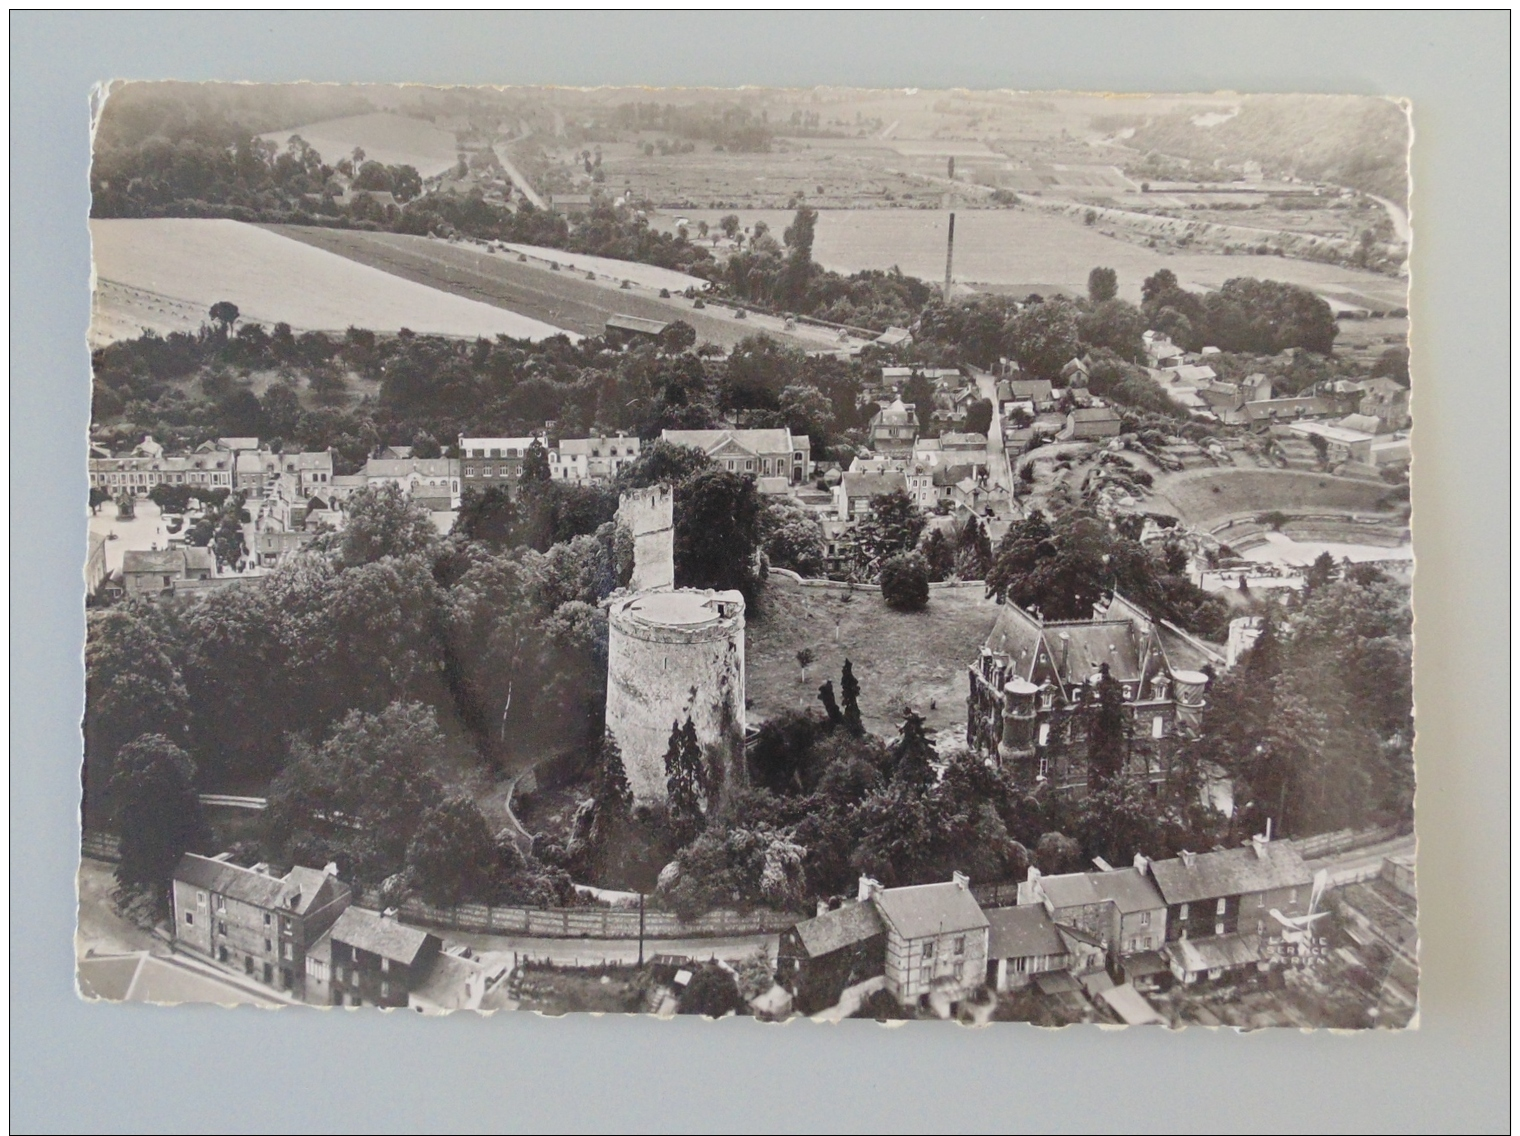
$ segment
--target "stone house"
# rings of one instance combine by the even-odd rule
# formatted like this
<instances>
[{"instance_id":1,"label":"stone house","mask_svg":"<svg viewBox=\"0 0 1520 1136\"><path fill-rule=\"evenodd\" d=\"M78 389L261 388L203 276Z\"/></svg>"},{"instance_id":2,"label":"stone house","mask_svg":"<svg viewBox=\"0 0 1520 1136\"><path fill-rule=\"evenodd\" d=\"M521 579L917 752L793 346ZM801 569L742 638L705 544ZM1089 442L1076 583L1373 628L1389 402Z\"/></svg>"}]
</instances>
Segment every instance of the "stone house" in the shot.
<instances>
[{"instance_id":1,"label":"stone house","mask_svg":"<svg viewBox=\"0 0 1520 1136\"><path fill-rule=\"evenodd\" d=\"M400 923L393 915L349 906L332 926L330 937L330 970L329 983L331 1004L353 1006L368 1004L383 1007L407 1007L413 990L423 984L443 945L437 935Z\"/></svg>"},{"instance_id":2,"label":"stone house","mask_svg":"<svg viewBox=\"0 0 1520 1136\"><path fill-rule=\"evenodd\" d=\"M123 586L127 597L153 597L183 589L187 583L211 580L215 575L215 558L209 548L190 546L177 546L162 550L128 550L123 555L122 574Z\"/></svg>"},{"instance_id":3,"label":"stone house","mask_svg":"<svg viewBox=\"0 0 1520 1136\"><path fill-rule=\"evenodd\" d=\"M918 1002L935 994L955 1000L972 992L984 983L987 971L989 921L971 894L968 877L955 872L951 882L886 889L869 879L862 880L861 890L873 903L885 929L885 988L902 1004Z\"/></svg>"},{"instance_id":4,"label":"stone house","mask_svg":"<svg viewBox=\"0 0 1520 1136\"><path fill-rule=\"evenodd\" d=\"M871 500L875 497L899 491L906 493L908 488L905 474L901 472L885 472L881 473L845 473L833 490L836 518L841 521L857 521L865 519L871 515Z\"/></svg>"},{"instance_id":5,"label":"stone house","mask_svg":"<svg viewBox=\"0 0 1520 1136\"><path fill-rule=\"evenodd\" d=\"M614 479L623 468L637 460L640 453L640 438L619 434L612 437L604 435L578 439L561 439L548 454L552 479L583 484L608 482Z\"/></svg>"},{"instance_id":6,"label":"stone house","mask_svg":"<svg viewBox=\"0 0 1520 1136\"><path fill-rule=\"evenodd\" d=\"M1167 942L1240 934L1279 938L1284 928L1271 911L1290 917L1306 914L1313 886L1313 875L1291 844L1255 836L1248 846L1205 853L1184 852L1179 858L1149 862L1148 872L1167 905Z\"/></svg>"},{"instance_id":7,"label":"stone house","mask_svg":"<svg viewBox=\"0 0 1520 1136\"><path fill-rule=\"evenodd\" d=\"M548 447L544 439L531 436L504 438L470 437L461 435L458 440L461 468L460 475L461 491L471 488L481 490L495 485L510 490L516 487L524 458L535 440Z\"/></svg>"},{"instance_id":8,"label":"stone house","mask_svg":"<svg viewBox=\"0 0 1520 1136\"><path fill-rule=\"evenodd\" d=\"M1085 408L1076 408L1067 415L1065 426L1057 436L1062 440L1088 440L1118 436L1121 430L1120 415L1109 406L1093 406Z\"/></svg>"},{"instance_id":9,"label":"stone house","mask_svg":"<svg viewBox=\"0 0 1520 1136\"><path fill-rule=\"evenodd\" d=\"M889 455L906 456L911 454L919 429L916 407L897 398L892 403L880 408L870 421L868 428L869 446L876 452Z\"/></svg>"},{"instance_id":10,"label":"stone house","mask_svg":"<svg viewBox=\"0 0 1520 1136\"><path fill-rule=\"evenodd\" d=\"M886 948L884 923L870 900L854 900L831 910L825 907L812 919L801 922L782 934L778 948L777 981L793 995L797 1010L811 1015L836 1004L845 988L884 973Z\"/></svg>"},{"instance_id":11,"label":"stone house","mask_svg":"<svg viewBox=\"0 0 1520 1136\"><path fill-rule=\"evenodd\" d=\"M337 879L335 865L322 870L296 866L283 876L275 876L264 863L247 868L229 862L224 856L211 858L187 852L176 867L171 883L175 948L186 949L255 980L304 997L307 952L347 910L352 898L351 888Z\"/></svg>"},{"instance_id":12,"label":"stone house","mask_svg":"<svg viewBox=\"0 0 1520 1136\"><path fill-rule=\"evenodd\" d=\"M998 991L1016 989L1028 984L1035 975L1071 968L1072 955L1067 940L1042 904L990 909L986 914L989 924L987 984Z\"/></svg>"},{"instance_id":13,"label":"stone house","mask_svg":"<svg viewBox=\"0 0 1520 1136\"><path fill-rule=\"evenodd\" d=\"M752 474L757 477L783 476L794 486L805 481L812 475L811 440L806 434L796 435L784 428L698 430L665 429L661 436L665 441L700 449L712 459L717 466L731 472Z\"/></svg>"}]
</instances>

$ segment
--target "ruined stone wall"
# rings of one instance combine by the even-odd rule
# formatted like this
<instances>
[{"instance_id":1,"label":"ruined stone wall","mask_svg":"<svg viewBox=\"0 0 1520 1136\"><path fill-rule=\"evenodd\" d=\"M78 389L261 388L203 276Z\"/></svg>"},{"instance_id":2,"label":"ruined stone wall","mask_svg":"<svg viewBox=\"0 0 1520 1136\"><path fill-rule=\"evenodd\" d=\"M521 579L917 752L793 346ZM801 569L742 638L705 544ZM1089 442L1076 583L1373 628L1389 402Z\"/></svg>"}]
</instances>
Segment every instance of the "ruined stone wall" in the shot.
<instances>
[{"instance_id":1,"label":"ruined stone wall","mask_svg":"<svg viewBox=\"0 0 1520 1136\"><path fill-rule=\"evenodd\" d=\"M691 717L720 798L746 779L743 758L745 725L744 601L738 592L697 593L684 590L676 595L707 596L720 603L728 614L697 625L655 623L633 610L639 595L614 600L609 609L609 665L606 722L621 750L628 782L637 802L647 804L667 800L665 758L673 727Z\"/></svg>"},{"instance_id":2,"label":"ruined stone wall","mask_svg":"<svg viewBox=\"0 0 1520 1136\"><path fill-rule=\"evenodd\" d=\"M616 520L617 524L629 532L634 540L634 566L630 589L635 592L672 589L674 584L673 549L673 490L669 484L660 484L648 488L631 490L621 495Z\"/></svg>"}]
</instances>

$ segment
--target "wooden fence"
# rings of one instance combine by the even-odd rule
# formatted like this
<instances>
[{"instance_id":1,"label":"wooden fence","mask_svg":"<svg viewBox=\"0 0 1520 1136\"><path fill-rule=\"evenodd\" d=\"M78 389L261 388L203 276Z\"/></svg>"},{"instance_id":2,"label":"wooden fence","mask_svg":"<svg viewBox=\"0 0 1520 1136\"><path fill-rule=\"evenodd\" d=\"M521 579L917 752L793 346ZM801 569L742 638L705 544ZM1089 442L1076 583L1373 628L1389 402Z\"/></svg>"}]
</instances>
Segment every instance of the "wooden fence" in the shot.
<instances>
[{"instance_id":1,"label":"wooden fence","mask_svg":"<svg viewBox=\"0 0 1520 1136\"><path fill-rule=\"evenodd\" d=\"M1344 829L1289 841L1303 860L1312 860L1396 839L1402 833L1398 827L1371 827L1360 830Z\"/></svg>"},{"instance_id":2,"label":"wooden fence","mask_svg":"<svg viewBox=\"0 0 1520 1136\"><path fill-rule=\"evenodd\" d=\"M83 833L81 850L84 857L110 862L118 862L120 858L120 842L118 837L111 833L87 831Z\"/></svg>"},{"instance_id":3,"label":"wooden fence","mask_svg":"<svg viewBox=\"0 0 1520 1136\"><path fill-rule=\"evenodd\" d=\"M466 903L452 908L435 907L417 899L408 899L400 907L399 916L407 922L473 933L522 935L553 938L636 939L640 934L640 912L636 909L599 907L557 908L498 907ZM647 939L712 938L778 933L797 923L798 916L763 909L750 912L716 911L688 920L670 912L646 910L643 916L643 936Z\"/></svg>"}]
</instances>

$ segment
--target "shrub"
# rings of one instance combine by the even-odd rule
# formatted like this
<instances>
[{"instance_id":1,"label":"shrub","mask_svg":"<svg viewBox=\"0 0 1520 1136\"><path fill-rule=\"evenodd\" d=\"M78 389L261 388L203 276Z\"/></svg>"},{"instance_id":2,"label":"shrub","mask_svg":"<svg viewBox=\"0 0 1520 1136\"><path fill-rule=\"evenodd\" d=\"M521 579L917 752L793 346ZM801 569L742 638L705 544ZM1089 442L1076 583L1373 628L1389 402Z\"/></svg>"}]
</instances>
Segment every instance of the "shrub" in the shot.
<instances>
[{"instance_id":1,"label":"shrub","mask_svg":"<svg viewBox=\"0 0 1520 1136\"><path fill-rule=\"evenodd\" d=\"M920 553L914 552L893 556L882 564L880 581L883 597L888 606L898 610L911 611L923 610L929 599L929 573L927 561Z\"/></svg>"},{"instance_id":2,"label":"shrub","mask_svg":"<svg viewBox=\"0 0 1520 1136\"><path fill-rule=\"evenodd\" d=\"M690 981L678 997L678 1014L698 1014L712 1018L720 1018L731 1012L742 1012L744 1005L735 976L731 971L711 961L696 969Z\"/></svg>"}]
</instances>

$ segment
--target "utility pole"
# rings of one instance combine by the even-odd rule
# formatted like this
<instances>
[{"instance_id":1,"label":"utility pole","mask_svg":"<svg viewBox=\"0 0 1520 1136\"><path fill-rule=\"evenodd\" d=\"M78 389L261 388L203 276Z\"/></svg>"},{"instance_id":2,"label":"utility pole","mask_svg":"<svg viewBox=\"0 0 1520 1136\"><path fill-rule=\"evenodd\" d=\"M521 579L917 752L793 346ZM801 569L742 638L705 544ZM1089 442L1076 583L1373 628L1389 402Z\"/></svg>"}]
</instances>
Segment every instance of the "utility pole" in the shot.
<instances>
[{"instance_id":1,"label":"utility pole","mask_svg":"<svg viewBox=\"0 0 1520 1136\"><path fill-rule=\"evenodd\" d=\"M955 170L954 156L948 158L948 179L952 183L946 197L946 205L949 212L946 269L943 289L944 301L947 305L951 301L955 224L955 211L956 197L954 189Z\"/></svg>"},{"instance_id":2,"label":"utility pole","mask_svg":"<svg viewBox=\"0 0 1520 1136\"><path fill-rule=\"evenodd\" d=\"M639 927L638 950L638 967L642 969L644 965L645 906L645 896L642 890L639 894Z\"/></svg>"}]
</instances>

